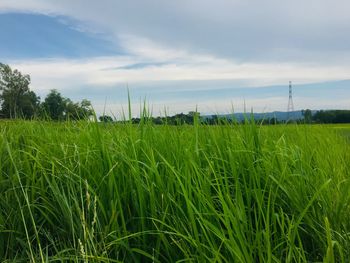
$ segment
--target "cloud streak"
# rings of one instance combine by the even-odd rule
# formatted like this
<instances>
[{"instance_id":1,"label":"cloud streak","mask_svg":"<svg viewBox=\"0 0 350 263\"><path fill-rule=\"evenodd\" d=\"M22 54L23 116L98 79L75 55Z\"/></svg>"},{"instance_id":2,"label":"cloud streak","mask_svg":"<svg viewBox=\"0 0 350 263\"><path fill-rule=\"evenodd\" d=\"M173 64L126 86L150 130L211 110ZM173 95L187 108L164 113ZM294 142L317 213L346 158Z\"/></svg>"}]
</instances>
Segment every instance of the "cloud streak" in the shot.
<instances>
[{"instance_id":1,"label":"cloud streak","mask_svg":"<svg viewBox=\"0 0 350 263\"><path fill-rule=\"evenodd\" d=\"M102 31L107 32L114 41L118 42L123 35L132 35L140 38L151 39L156 42L169 47L180 47L192 53L199 50L220 57L236 59L243 61L284 61L317 60L321 62L325 57L332 58L339 53L344 54L349 61L350 17L347 10L350 10L350 2L345 0L304 1L298 0L288 2L273 0L258 1L228 0L208 1L190 0L171 1L151 0L138 1L134 0L125 1L105 0L101 2L79 0L75 1L62 0L58 1L37 0L21 1L3 0L0 4L0 10L11 10L68 16L80 21L80 29L85 30Z\"/></svg>"},{"instance_id":2,"label":"cloud streak","mask_svg":"<svg viewBox=\"0 0 350 263\"><path fill-rule=\"evenodd\" d=\"M227 0L208 1L190 0L169 1L153 0L138 1L134 0L126 1L105 0L101 2L79 0L75 1L19 0L20 1L2 0L0 4L0 13L21 12L47 15L54 18L63 20L66 26L82 33L99 33L101 37L113 43L121 49L123 55L99 56L87 56L83 58L65 58L58 56L51 59L10 59L4 61L32 76L33 89L44 95L53 87L64 92L88 91L92 94L115 92L125 88L127 82L141 94L148 94L154 84L159 92L162 88L158 85L164 85L163 90L173 88L175 93L184 90L196 91L206 89L215 91L220 88L215 83L227 82L226 88L239 89L288 83L289 79L298 84L350 79L350 17L348 13L350 2L344 0L332 1L300 0L285 2L274 0L259 1ZM261 110L267 107L279 109L286 103L277 104L281 99L275 94L269 94L269 98L261 98L257 89L258 94L247 98L241 97L206 99L202 102L180 97L175 101L168 97L163 97L162 102L169 102L179 110L187 108L188 103L207 104L209 108L215 108L217 104L221 110L232 99L249 101ZM303 107L309 105L329 107L335 103L320 98L317 103L312 103L309 98L303 100ZM101 98L93 97L97 105L101 105ZM345 99L341 105L347 105ZM158 100L157 105L163 104Z\"/></svg>"},{"instance_id":3,"label":"cloud streak","mask_svg":"<svg viewBox=\"0 0 350 263\"><path fill-rule=\"evenodd\" d=\"M126 56L104 57L85 59L64 59L42 60L16 61L9 61L13 66L32 75L33 86L38 89L42 88L47 89L47 86L55 87L55 82L59 81L60 87L72 88L73 86L78 84L82 85L111 86L121 83L136 83L152 81L205 80L235 80L240 81L247 86L268 85L287 83L290 79L300 84L325 81L346 79L349 77L350 67L338 66L329 66L301 63L297 64L283 63L239 63L206 55L193 55L182 52L169 52L156 49L154 53L151 47L147 48L146 54L143 47L143 54L136 56ZM180 54L178 57L173 54ZM152 57L156 59L149 59Z\"/></svg>"}]
</instances>

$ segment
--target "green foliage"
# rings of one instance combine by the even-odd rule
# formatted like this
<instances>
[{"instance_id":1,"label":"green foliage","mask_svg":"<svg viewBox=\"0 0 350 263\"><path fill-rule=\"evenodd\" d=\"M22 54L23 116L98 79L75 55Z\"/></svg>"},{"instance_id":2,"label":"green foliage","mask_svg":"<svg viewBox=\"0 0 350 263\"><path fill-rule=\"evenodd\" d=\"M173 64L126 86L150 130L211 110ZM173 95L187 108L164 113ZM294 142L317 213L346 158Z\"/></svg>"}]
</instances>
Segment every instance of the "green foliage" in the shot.
<instances>
[{"instance_id":1,"label":"green foliage","mask_svg":"<svg viewBox=\"0 0 350 263\"><path fill-rule=\"evenodd\" d=\"M0 97L1 105L1 114L3 118L31 118L35 116L37 112L39 104L40 98L36 96L34 92L29 90L30 79L29 75L22 75L22 73L17 70L13 70L7 65L0 63L0 89L1 93Z\"/></svg>"},{"instance_id":2,"label":"green foliage","mask_svg":"<svg viewBox=\"0 0 350 263\"><path fill-rule=\"evenodd\" d=\"M92 106L90 101L84 99L80 102L74 103L69 98L65 98L56 90L51 90L47 96L42 104L42 106L44 113L48 117L52 120L76 120L89 119L93 114Z\"/></svg>"},{"instance_id":3,"label":"green foliage","mask_svg":"<svg viewBox=\"0 0 350 263\"><path fill-rule=\"evenodd\" d=\"M307 110L302 110L302 114L304 117L304 122L307 123L311 123L312 119L312 111L309 109L305 109Z\"/></svg>"},{"instance_id":4,"label":"green foliage","mask_svg":"<svg viewBox=\"0 0 350 263\"><path fill-rule=\"evenodd\" d=\"M64 113L65 119L80 120L85 119L89 119L93 114L92 106L90 101L84 99L80 102L75 103L70 100L71 99L66 98L64 101Z\"/></svg>"},{"instance_id":5,"label":"green foliage","mask_svg":"<svg viewBox=\"0 0 350 263\"><path fill-rule=\"evenodd\" d=\"M68 98L63 97L57 90L51 90L49 94L46 97L42 105L43 110L43 114L50 118L52 120L76 120L89 119L93 114L92 106L90 101L84 99L80 102L75 103Z\"/></svg>"},{"instance_id":6,"label":"green foliage","mask_svg":"<svg viewBox=\"0 0 350 263\"><path fill-rule=\"evenodd\" d=\"M350 110L328 110L324 111L322 110L317 112L316 112L313 117L313 120L319 123L350 123Z\"/></svg>"},{"instance_id":7,"label":"green foliage","mask_svg":"<svg viewBox=\"0 0 350 263\"><path fill-rule=\"evenodd\" d=\"M64 116L64 113L66 104L65 100L57 90L51 90L49 94L46 97L42 105L43 108L46 114L53 120L62 120Z\"/></svg>"},{"instance_id":8,"label":"green foliage","mask_svg":"<svg viewBox=\"0 0 350 263\"><path fill-rule=\"evenodd\" d=\"M29 89L30 79L30 75L24 75L17 70L12 70L10 66L0 63L0 101L1 105L0 118L20 118L31 119L35 117L36 119L43 118L48 118L52 120L76 120L89 119L93 114L91 102L85 99L80 102L74 103L68 98L63 97L57 90L51 90L45 99L43 103L40 104L40 98L34 92Z\"/></svg>"},{"instance_id":9,"label":"green foliage","mask_svg":"<svg viewBox=\"0 0 350 263\"><path fill-rule=\"evenodd\" d=\"M196 118L200 120L200 114L201 113L192 111L187 114L182 113L173 115L174 116L158 117L154 118L154 117L146 115L147 116L143 116L140 118L132 118L132 123L137 124L141 122L146 120L155 124L161 124L178 125L182 125L186 124L193 125Z\"/></svg>"},{"instance_id":10,"label":"green foliage","mask_svg":"<svg viewBox=\"0 0 350 263\"><path fill-rule=\"evenodd\" d=\"M349 142L332 126L289 125L258 126L254 124L209 126L199 124L196 120L194 125L177 127L167 125L157 126L143 120L139 125L127 124L103 125L91 122L0 122L0 262L232 262L347 262L350 257L350 194Z\"/></svg>"},{"instance_id":11,"label":"green foliage","mask_svg":"<svg viewBox=\"0 0 350 263\"><path fill-rule=\"evenodd\" d=\"M107 115L103 115L99 117L99 120L102 122L113 122L113 118L111 116Z\"/></svg>"}]
</instances>

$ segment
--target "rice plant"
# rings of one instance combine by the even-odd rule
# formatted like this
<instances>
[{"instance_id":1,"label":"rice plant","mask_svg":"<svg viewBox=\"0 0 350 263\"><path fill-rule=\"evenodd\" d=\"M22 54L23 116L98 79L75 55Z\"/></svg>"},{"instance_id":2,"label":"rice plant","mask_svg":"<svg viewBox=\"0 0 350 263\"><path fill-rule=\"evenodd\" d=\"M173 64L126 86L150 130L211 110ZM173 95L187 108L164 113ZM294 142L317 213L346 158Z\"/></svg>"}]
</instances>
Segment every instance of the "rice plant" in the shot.
<instances>
[{"instance_id":1,"label":"rice plant","mask_svg":"<svg viewBox=\"0 0 350 263\"><path fill-rule=\"evenodd\" d=\"M231 124L212 126L201 125L197 122L192 126L153 125L144 120L138 125L126 124L104 124L92 122L71 122L63 123L28 121L5 121L0 123L0 261L6 262L350 262L350 155L348 138L332 126L291 125L269 126L260 126L253 123L242 125Z\"/></svg>"}]
</instances>

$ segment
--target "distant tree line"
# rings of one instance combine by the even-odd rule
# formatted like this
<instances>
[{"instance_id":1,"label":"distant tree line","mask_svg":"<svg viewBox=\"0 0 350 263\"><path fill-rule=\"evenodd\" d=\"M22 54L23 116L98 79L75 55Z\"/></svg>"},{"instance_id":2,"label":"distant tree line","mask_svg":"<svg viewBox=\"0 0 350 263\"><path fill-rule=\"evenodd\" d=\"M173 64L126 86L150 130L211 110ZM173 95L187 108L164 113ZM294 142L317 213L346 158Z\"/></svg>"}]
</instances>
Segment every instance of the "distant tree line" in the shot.
<instances>
[{"instance_id":1,"label":"distant tree line","mask_svg":"<svg viewBox=\"0 0 350 263\"><path fill-rule=\"evenodd\" d=\"M319 110L321 111L317 111L312 117L312 121L316 123L350 123L350 110Z\"/></svg>"},{"instance_id":2,"label":"distant tree line","mask_svg":"<svg viewBox=\"0 0 350 263\"><path fill-rule=\"evenodd\" d=\"M247 118L243 120L238 120L234 118L229 118L224 116L214 115L202 117L199 112L190 111L188 114L180 113L172 116L160 117L150 117L132 118L130 121L128 120L117 121L108 115L103 115L99 117L99 121L107 123L125 123L130 122L133 124L148 123L152 123L158 125L166 124L178 126L179 125L193 125L196 121L200 124L212 125L235 124L239 124L255 122L256 123L266 125L264 124L270 125L282 123L275 118L270 118L262 120L254 120L251 116L247 115Z\"/></svg>"},{"instance_id":3,"label":"distant tree line","mask_svg":"<svg viewBox=\"0 0 350 263\"><path fill-rule=\"evenodd\" d=\"M196 119L200 120L200 113L192 111L191 111L187 114L182 113L171 116L162 117L158 116L159 117L144 116L140 118L133 118L129 121L130 120L117 121L121 123L130 122L133 124L138 124L142 122L157 124L182 125L186 124L193 125L195 120ZM108 123L115 122L115 121L111 116L107 115L103 115L98 118L102 122Z\"/></svg>"},{"instance_id":4,"label":"distant tree line","mask_svg":"<svg viewBox=\"0 0 350 263\"><path fill-rule=\"evenodd\" d=\"M29 87L31 80L29 75L25 75L16 69L14 70L8 65L0 63L0 118L19 118L30 119L35 118L55 120L78 120L90 118L93 114L91 102L85 99L80 102L73 102L71 99L63 97L57 90L51 90L43 102ZM254 120L253 115L247 114L245 119L238 121L232 116L231 118L214 115L210 117L202 118L198 112L191 111L187 114L181 113L173 116L159 117L155 117L145 116L141 118L132 118L129 122L136 124L143 122L151 122L156 124L182 125L187 124L191 125L195 122L211 125L230 123L240 123L253 122L270 125L289 122L288 120L280 120L273 118ZM309 109L302 111L303 118L291 121L298 123L350 123L350 110L321 110L314 113ZM98 118L102 122L114 122L113 118L107 115L103 115Z\"/></svg>"},{"instance_id":5,"label":"distant tree line","mask_svg":"<svg viewBox=\"0 0 350 263\"><path fill-rule=\"evenodd\" d=\"M8 119L18 118L31 119L36 118L56 120L65 120L70 119L74 120L87 119L93 115L91 104L91 102L85 99L80 102L74 102L69 99L64 97L56 90L51 90L42 103L40 97L36 95L34 91L31 91L29 87L31 80L29 75L24 75L16 69L14 70L8 65L0 63L0 118L10 118Z\"/></svg>"},{"instance_id":6,"label":"distant tree line","mask_svg":"<svg viewBox=\"0 0 350 263\"><path fill-rule=\"evenodd\" d=\"M99 116L99 121L108 123L117 122L121 123L130 122L134 124L138 124L142 122L157 124L182 125L187 124L192 126L197 118L198 123L209 125L234 124L255 123L259 125L272 125L290 123L308 124L315 123L331 123L350 123L350 110L321 110L313 113L310 109L302 110L302 118L297 119L285 120L278 119L274 117L271 118L255 119L253 114L247 114L244 119L237 120L234 115L228 116L213 115L209 116L201 117L200 113L191 111L187 114L181 113L173 116L159 117L152 117L132 118L131 121L126 120L124 121L115 121L111 116L105 115Z\"/></svg>"}]
</instances>

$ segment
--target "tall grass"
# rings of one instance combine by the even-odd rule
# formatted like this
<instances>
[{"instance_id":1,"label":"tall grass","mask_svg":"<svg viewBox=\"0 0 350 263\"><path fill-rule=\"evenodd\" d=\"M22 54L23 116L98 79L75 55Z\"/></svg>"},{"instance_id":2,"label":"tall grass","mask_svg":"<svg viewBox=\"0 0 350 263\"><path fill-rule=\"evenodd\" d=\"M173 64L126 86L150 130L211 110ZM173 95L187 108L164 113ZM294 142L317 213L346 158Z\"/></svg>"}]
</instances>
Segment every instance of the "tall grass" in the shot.
<instances>
[{"instance_id":1,"label":"tall grass","mask_svg":"<svg viewBox=\"0 0 350 263\"><path fill-rule=\"evenodd\" d=\"M122 125L100 124L89 122L63 123L14 121L0 123L0 261L9 262L267 262L350 262L350 159L349 142L330 127L293 125L262 127L253 124L209 126L201 125L197 122L192 126L155 126L145 121L137 126L128 123Z\"/></svg>"}]
</instances>

